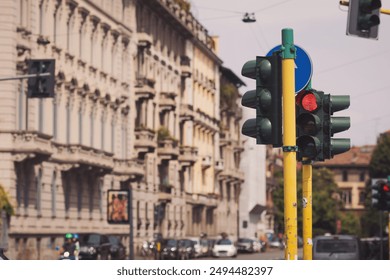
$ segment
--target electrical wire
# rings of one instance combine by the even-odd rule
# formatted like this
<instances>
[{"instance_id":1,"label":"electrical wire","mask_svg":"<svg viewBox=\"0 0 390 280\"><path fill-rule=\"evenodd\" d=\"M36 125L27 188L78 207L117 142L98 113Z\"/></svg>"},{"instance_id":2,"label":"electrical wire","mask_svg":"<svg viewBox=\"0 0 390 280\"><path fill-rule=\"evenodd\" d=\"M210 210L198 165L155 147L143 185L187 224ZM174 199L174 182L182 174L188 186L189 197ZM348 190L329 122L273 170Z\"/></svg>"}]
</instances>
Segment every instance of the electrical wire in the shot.
<instances>
[{"instance_id":1,"label":"electrical wire","mask_svg":"<svg viewBox=\"0 0 390 280\"><path fill-rule=\"evenodd\" d=\"M316 75L326 73L332 71L336 69L342 68L349 65L354 64L358 62L364 61L374 57L382 55L387 53L390 52L390 50L386 50L372 55L367 56L354 60L338 65L335 66L327 69L321 70L317 72L316 71Z\"/></svg>"}]
</instances>

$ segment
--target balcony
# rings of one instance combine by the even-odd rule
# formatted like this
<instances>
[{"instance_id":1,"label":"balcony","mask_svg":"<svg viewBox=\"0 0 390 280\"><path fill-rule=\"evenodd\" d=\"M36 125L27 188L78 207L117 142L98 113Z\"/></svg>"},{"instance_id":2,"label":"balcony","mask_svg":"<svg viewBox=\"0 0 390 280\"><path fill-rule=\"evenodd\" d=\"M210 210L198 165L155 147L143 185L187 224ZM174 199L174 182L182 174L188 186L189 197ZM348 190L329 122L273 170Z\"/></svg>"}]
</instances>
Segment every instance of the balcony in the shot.
<instances>
[{"instance_id":1,"label":"balcony","mask_svg":"<svg viewBox=\"0 0 390 280\"><path fill-rule=\"evenodd\" d=\"M176 103L175 99L176 95L175 93L161 92L159 103L160 110L165 111L165 110L170 111L175 109L176 107Z\"/></svg>"},{"instance_id":2,"label":"balcony","mask_svg":"<svg viewBox=\"0 0 390 280\"><path fill-rule=\"evenodd\" d=\"M173 185L170 185L169 183L168 176L165 176L162 180L162 181L159 187L158 200L161 202L170 202L172 199L172 193Z\"/></svg>"},{"instance_id":3,"label":"balcony","mask_svg":"<svg viewBox=\"0 0 390 280\"><path fill-rule=\"evenodd\" d=\"M55 151L52 156L52 161L59 163L64 164L66 169L74 168L87 167L93 167L100 170L101 172L105 173L109 172L113 170L114 166L113 154L100 150L91 147L85 146L78 144L70 144L52 143Z\"/></svg>"},{"instance_id":4,"label":"balcony","mask_svg":"<svg viewBox=\"0 0 390 280\"><path fill-rule=\"evenodd\" d=\"M142 32L141 32L137 34L138 38L138 47L143 48L150 48L153 42L152 38L149 34Z\"/></svg>"},{"instance_id":5,"label":"balcony","mask_svg":"<svg viewBox=\"0 0 390 280\"><path fill-rule=\"evenodd\" d=\"M219 160L215 162L215 170L218 171L222 171L224 168L224 164L223 160Z\"/></svg>"},{"instance_id":6,"label":"balcony","mask_svg":"<svg viewBox=\"0 0 390 280\"><path fill-rule=\"evenodd\" d=\"M180 150L179 161L182 166L190 166L192 165L197 161L198 157L198 149L197 147L183 146L179 148L181 149Z\"/></svg>"},{"instance_id":7,"label":"balcony","mask_svg":"<svg viewBox=\"0 0 390 280\"><path fill-rule=\"evenodd\" d=\"M157 145L156 143L155 136L155 132L152 130L147 128L141 127L139 127L135 129L135 141L134 146L137 151L141 153L147 153L154 152L155 149Z\"/></svg>"},{"instance_id":8,"label":"balcony","mask_svg":"<svg viewBox=\"0 0 390 280\"><path fill-rule=\"evenodd\" d=\"M238 169L232 168L224 168L220 174L218 175L219 180L224 180L229 182L232 181L244 182L244 173Z\"/></svg>"},{"instance_id":9,"label":"balcony","mask_svg":"<svg viewBox=\"0 0 390 280\"><path fill-rule=\"evenodd\" d=\"M193 110L193 106L188 104L180 104L180 121L182 122L195 119L194 118L195 114Z\"/></svg>"},{"instance_id":10,"label":"balcony","mask_svg":"<svg viewBox=\"0 0 390 280\"><path fill-rule=\"evenodd\" d=\"M153 99L155 96L155 90L154 88L155 82L153 79L147 78L143 76L140 76L136 78L135 92L136 98L137 100L143 98L149 99Z\"/></svg>"},{"instance_id":11,"label":"balcony","mask_svg":"<svg viewBox=\"0 0 390 280\"><path fill-rule=\"evenodd\" d=\"M160 158L160 160L172 160L177 159L179 154L178 145L176 140L168 139L164 139L166 140L159 140L158 143L157 153Z\"/></svg>"},{"instance_id":12,"label":"balcony","mask_svg":"<svg viewBox=\"0 0 390 280\"><path fill-rule=\"evenodd\" d=\"M189 57L187 56L181 56L180 60L181 70L181 75L183 78L187 78L191 77L192 73L191 65L191 61Z\"/></svg>"},{"instance_id":13,"label":"balcony","mask_svg":"<svg viewBox=\"0 0 390 280\"><path fill-rule=\"evenodd\" d=\"M202 158L202 169L206 169L210 167L211 167L212 163L212 157L210 156L206 156Z\"/></svg>"},{"instance_id":14,"label":"balcony","mask_svg":"<svg viewBox=\"0 0 390 280\"><path fill-rule=\"evenodd\" d=\"M0 152L9 152L13 154L16 161L21 161L27 158L34 158L35 161L41 162L47 160L53 153L53 149L51 143L52 136L44 134L40 132L34 131L15 131L8 133L2 132L1 139L1 143L5 143L0 147ZM3 145L7 142L11 142L9 146ZM7 138L10 137L10 141Z\"/></svg>"},{"instance_id":15,"label":"balcony","mask_svg":"<svg viewBox=\"0 0 390 280\"><path fill-rule=\"evenodd\" d=\"M144 167L142 163L137 161L136 159L114 159L114 167L113 174L120 175L129 178L124 178L123 181L127 180L128 179L139 177L143 177L144 175Z\"/></svg>"}]
</instances>

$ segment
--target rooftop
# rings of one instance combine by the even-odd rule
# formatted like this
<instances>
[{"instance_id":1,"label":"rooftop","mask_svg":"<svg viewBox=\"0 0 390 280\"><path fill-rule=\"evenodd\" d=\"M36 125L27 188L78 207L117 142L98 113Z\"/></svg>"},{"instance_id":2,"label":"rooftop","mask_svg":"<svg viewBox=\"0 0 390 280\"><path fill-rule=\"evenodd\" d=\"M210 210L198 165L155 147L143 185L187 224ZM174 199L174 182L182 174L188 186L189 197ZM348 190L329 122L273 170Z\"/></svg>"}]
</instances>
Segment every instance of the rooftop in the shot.
<instances>
[{"instance_id":1,"label":"rooftop","mask_svg":"<svg viewBox=\"0 0 390 280\"><path fill-rule=\"evenodd\" d=\"M322 166L326 167L335 166L368 166L370 162L372 154L376 146L374 145L367 145L363 146L356 146L352 147L349 151L339 155L337 155L332 159L322 162L315 163L315 166Z\"/></svg>"}]
</instances>

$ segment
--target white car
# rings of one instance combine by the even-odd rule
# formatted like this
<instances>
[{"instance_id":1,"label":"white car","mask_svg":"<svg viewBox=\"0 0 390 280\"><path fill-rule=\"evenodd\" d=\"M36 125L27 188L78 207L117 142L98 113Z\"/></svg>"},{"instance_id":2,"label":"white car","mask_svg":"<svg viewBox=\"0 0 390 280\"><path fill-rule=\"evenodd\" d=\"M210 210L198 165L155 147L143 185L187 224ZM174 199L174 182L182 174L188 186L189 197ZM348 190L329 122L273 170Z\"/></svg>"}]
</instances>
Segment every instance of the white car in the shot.
<instances>
[{"instance_id":1,"label":"white car","mask_svg":"<svg viewBox=\"0 0 390 280\"><path fill-rule=\"evenodd\" d=\"M234 244L230 239L221 239L217 241L216 242L213 248L213 256L216 257L236 257L237 255L237 249Z\"/></svg>"}]
</instances>

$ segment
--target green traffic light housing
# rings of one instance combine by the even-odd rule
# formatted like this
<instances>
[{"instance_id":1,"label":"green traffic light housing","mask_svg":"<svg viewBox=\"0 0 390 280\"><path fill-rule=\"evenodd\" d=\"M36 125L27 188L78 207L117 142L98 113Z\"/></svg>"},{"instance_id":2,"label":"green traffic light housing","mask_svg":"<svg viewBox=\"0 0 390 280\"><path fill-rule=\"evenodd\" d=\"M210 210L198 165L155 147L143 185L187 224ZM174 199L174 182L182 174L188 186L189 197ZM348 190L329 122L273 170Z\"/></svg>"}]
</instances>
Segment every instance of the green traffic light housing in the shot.
<instances>
[{"instance_id":1,"label":"green traffic light housing","mask_svg":"<svg viewBox=\"0 0 390 280\"><path fill-rule=\"evenodd\" d=\"M275 54L267 57L256 57L256 60L249 61L245 63L242 69L242 75L249 78L256 80L256 89L246 92L242 98L241 104L245 107L256 109L256 117L245 121L242 128L242 134L256 139L256 144L271 144L275 147L282 147L282 104L281 100L282 96L281 89L281 57Z\"/></svg>"},{"instance_id":2,"label":"green traffic light housing","mask_svg":"<svg viewBox=\"0 0 390 280\"><path fill-rule=\"evenodd\" d=\"M382 5L380 0L350 0L349 3L348 16L347 31L347 35L352 35L364 38L378 39L378 30L380 23L380 9Z\"/></svg>"},{"instance_id":3,"label":"green traffic light housing","mask_svg":"<svg viewBox=\"0 0 390 280\"><path fill-rule=\"evenodd\" d=\"M377 179L375 179L375 183L373 183L371 187L372 201L372 207L383 211L390 211L390 184L389 180Z\"/></svg>"},{"instance_id":4,"label":"green traffic light housing","mask_svg":"<svg viewBox=\"0 0 390 280\"><path fill-rule=\"evenodd\" d=\"M311 160L322 161L324 160L323 145L322 147L323 137L324 114L323 107L323 103L324 93L313 89L301 91L296 97L296 122L297 138L296 142L298 147L297 158L298 161L302 161L304 157Z\"/></svg>"},{"instance_id":5,"label":"green traffic light housing","mask_svg":"<svg viewBox=\"0 0 390 280\"><path fill-rule=\"evenodd\" d=\"M335 155L340 154L346 152L350 149L351 143L350 138L332 138L334 134L348 130L350 128L351 122L350 117L332 117L333 113L349 108L350 104L350 95L344 95L336 96L334 95L326 94L324 98L324 109L325 113L324 118L324 159L332 159Z\"/></svg>"}]
</instances>

